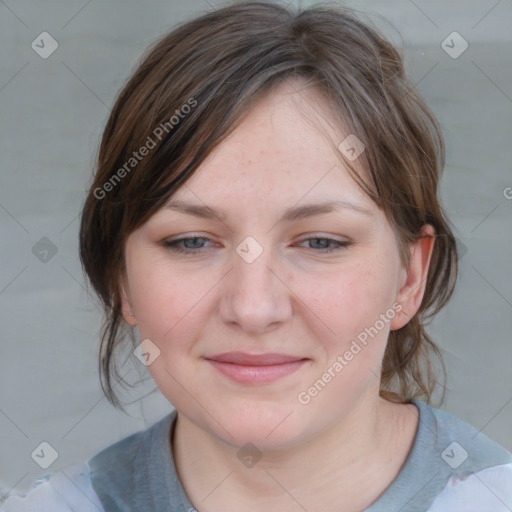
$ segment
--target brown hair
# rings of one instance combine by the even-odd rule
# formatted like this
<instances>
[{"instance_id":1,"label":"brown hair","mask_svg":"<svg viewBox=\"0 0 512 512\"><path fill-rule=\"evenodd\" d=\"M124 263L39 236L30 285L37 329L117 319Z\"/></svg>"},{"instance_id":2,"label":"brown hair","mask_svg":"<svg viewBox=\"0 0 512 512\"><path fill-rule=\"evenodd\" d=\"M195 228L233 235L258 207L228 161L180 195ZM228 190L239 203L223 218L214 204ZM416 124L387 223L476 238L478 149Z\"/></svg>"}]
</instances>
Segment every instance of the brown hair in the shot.
<instances>
[{"instance_id":1,"label":"brown hair","mask_svg":"<svg viewBox=\"0 0 512 512\"><path fill-rule=\"evenodd\" d=\"M86 275L101 301L106 316L101 332L100 373L104 393L116 407L121 405L113 389L113 374L120 379L114 356L115 350L128 333L135 344L133 331L124 321L121 310L120 282L124 275L124 248L128 235L150 218L194 172L216 146L236 128L260 98L288 78L304 80L320 91L338 118L367 146L357 161L366 169L367 182L352 167L354 178L385 213L395 231L404 265L408 264L407 244L418 239L422 225L431 224L437 234L420 311L403 327L390 333L381 372L381 396L402 403L418 397L429 401L437 382L430 355L436 355L444 366L440 352L425 330L425 321L440 310L452 295L457 275L457 253L455 241L437 196L440 174L444 165L444 141L437 121L406 76L400 54L379 32L346 8L318 5L295 13L276 4L251 2L222 7L178 26L152 47L118 96L101 140L97 170L82 211L80 231L80 258Z\"/></svg>"}]
</instances>

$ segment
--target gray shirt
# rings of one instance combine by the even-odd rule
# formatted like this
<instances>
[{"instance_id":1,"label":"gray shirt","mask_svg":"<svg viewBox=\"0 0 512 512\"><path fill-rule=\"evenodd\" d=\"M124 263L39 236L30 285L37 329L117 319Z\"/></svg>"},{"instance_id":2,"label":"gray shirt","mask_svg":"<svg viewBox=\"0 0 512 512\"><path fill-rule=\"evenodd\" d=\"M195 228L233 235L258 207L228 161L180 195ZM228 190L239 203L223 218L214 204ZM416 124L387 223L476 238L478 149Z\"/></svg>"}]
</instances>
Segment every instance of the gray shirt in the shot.
<instances>
[{"instance_id":1,"label":"gray shirt","mask_svg":"<svg viewBox=\"0 0 512 512\"><path fill-rule=\"evenodd\" d=\"M419 426L412 449L399 474L386 490L365 512L491 512L510 512L512 508L512 454L477 430L453 415L433 408L420 401L413 400L420 412ZM45 479L26 496L9 499L1 510L7 512L37 511L60 512L99 512L195 512L194 508L186 494L177 474L170 441L178 412L174 411L148 429L130 436L106 448L62 479L52 475ZM51 506L39 508L37 504L46 500ZM39 502L35 497L39 488Z\"/></svg>"}]
</instances>

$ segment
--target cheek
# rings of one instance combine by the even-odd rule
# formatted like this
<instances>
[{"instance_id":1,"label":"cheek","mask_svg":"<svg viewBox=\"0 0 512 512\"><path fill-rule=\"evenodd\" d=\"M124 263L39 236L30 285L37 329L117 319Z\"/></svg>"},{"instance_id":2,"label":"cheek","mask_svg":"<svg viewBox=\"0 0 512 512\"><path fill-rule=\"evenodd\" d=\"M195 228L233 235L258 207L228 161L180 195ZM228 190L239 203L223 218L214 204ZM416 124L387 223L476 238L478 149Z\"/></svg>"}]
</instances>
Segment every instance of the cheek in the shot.
<instances>
[{"instance_id":1,"label":"cheek","mask_svg":"<svg viewBox=\"0 0 512 512\"><path fill-rule=\"evenodd\" d=\"M301 286L296 280L298 293L317 318L316 323L321 331L322 339L328 340L329 345L343 346L348 343L366 328L371 326L378 320L380 315L390 308L393 300L393 288L390 276L393 272L380 272L378 263L368 264L362 263L344 267L340 265L339 271L331 273L327 275L303 278Z\"/></svg>"},{"instance_id":2,"label":"cheek","mask_svg":"<svg viewBox=\"0 0 512 512\"><path fill-rule=\"evenodd\" d=\"M354 401L371 385L376 385L382 359L387 342L392 314L393 294L392 281L389 277L391 272L386 273L380 272L378 264L370 265L363 264L353 267L330 278L317 282L323 286L315 287L308 285L308 290L313 299L309 304L314 311L318 330L314 334L317 342L321 343L325 357L321 357L314 377L304 390L308 394L310 389L316 405L322 411L334 403L348 407Z\"/></svg>"},{"instance_id":3,"label":"cheek","mask_svg":"<svg viewBox=\"0 0 512 512\"><path fill-rule=\"evenodd\" d=\"M130 284L136 314L139 333L141 339L149 338L164 351L172 344L173 349L188 344L195 338L194 334L201 324L200 318L204 318L207 313L206 309L211 305L208 299L209 293L222 276L207 271L199 272L177 271L175 265L163 259L148 258L146 261L140 260L133 266Z\"/></svg>"}]
</instances>

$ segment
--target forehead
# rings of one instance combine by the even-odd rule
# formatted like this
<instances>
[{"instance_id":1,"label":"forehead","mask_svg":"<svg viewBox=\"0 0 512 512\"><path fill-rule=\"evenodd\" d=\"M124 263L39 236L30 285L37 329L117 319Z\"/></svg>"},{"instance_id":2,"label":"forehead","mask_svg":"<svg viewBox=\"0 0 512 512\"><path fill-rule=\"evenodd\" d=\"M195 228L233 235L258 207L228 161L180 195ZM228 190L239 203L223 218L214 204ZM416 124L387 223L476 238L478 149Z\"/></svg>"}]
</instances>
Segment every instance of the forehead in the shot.
<instances>
[{"instance_id":1,"label":"forehead","mask_svg":"<svg viewBox=\"0 0 512 512\"><path fill-rule=\"evenodd\" d=\"M245 206L255 208L255 202L262 207L317 202L322 200L355 202L373 209L377 207L352 179L343 158L337 147L350 133L341 120L336 119L322 95L313 87L304 88L297 82L285 82L261 100L229 137L219 144L190 178L169 200L191 200L226 209L232 206Z\"/></svg>"}]
</instances>

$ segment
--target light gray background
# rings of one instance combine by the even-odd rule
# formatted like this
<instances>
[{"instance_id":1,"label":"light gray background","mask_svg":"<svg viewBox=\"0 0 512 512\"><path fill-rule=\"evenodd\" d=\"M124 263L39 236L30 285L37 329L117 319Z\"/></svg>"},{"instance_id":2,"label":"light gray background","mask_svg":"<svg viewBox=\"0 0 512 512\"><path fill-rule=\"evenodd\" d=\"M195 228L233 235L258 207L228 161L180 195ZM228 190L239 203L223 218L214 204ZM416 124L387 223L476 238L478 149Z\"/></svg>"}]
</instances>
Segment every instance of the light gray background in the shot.
<instances>
[{"instance_id":1,"label":"light gray background","mask_svg":"<svg viewBox=\"0 0 512 512\"><path fill-rule=\"evenodd\" d=\"M105 446L156 421L172 408L158 392L130 405L127 416L111 407L100 391L97 372L98 335L101 316L98 308L86 294L78 257L78 215L90 181L100 137L116 96L147 46L178 23L222 3L210 0L164 1L68 1L7 0L0 3L0 43L3 51L0 84L0 114L2 121L0 212L2 235L0 290L2 329L0 434L1 449L0 484L3 495L13 488L24 491L35 477L46 472L31 459L31 452L43 441L49 442L60 455L49 470L57 470L74 461L82 461ZM464 252L458 286L451 303L435 320L431 331L442 349L448 370L446 410L469 422L506 447L512 450L512 340L512 278L511 238L512 201L504 196L511 186L512 124L511 0L395 1L350 1L345 4L367 12L395 43L401 44L399 34L380 17L388 19L403 37L406 64L410 74L441 122L448 143L447 165L442 182L442 198ZM457 60L450 57L440 44L452 31L458 31L470 46ZM30 46L41 32L48 31L60 45L48 59L42 59ZM32 247L43 237L49 238L59 251L44 264L32 252ZM148 384L131 392L134 400L152 389Z\"/></svg>"}]
</instances>

